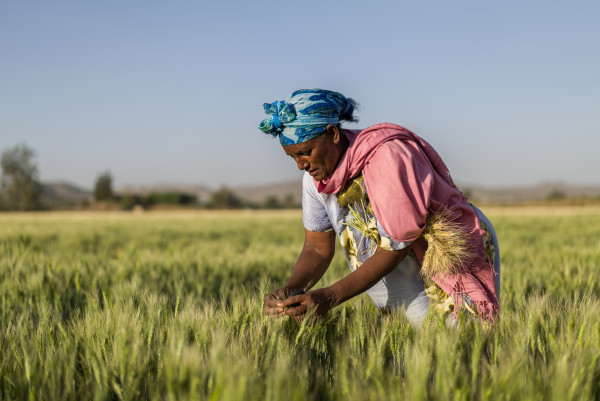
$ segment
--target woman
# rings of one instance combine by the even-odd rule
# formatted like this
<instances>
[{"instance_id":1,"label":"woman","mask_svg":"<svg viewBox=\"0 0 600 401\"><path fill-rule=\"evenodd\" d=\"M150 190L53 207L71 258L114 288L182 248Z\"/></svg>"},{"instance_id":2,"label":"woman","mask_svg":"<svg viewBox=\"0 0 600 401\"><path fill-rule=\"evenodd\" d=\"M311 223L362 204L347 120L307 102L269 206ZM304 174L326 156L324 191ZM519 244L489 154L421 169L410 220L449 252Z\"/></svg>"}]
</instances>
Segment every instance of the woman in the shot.
<instances>
[{"instance_id":1,"label":"woman","mask_svg":"<svg viewBox=\"0 0 600 401\"><path fill-rule=\"evenodd\" d=\"M259 129L279 139L284 151L305 171L303 179L303 220L305 228L305 243L290 277L285 286L264 297L264 313L270 317L290 316L298 320L311 313L318 317L346 300L366 291L378 308L387 310L404 307L409 320L416 324L422 323L430 310L443 314L457 313L461 308L488 321L494 321L498 312L499 261L496 238L491 225L479 210L472 206L453 183L447 168L437 153L427 142L401 126L386 123L373 126L361 131L341 129L340 121L354 121L354 102L339 93L320 89L295 91L287 100L264 105L268 118L261 122ZM334 256L336 236L341 243L352 272L329 287L308 291L323 276ZM298 288L308 292L290 296Z\"/></svg>"}]
</instances>

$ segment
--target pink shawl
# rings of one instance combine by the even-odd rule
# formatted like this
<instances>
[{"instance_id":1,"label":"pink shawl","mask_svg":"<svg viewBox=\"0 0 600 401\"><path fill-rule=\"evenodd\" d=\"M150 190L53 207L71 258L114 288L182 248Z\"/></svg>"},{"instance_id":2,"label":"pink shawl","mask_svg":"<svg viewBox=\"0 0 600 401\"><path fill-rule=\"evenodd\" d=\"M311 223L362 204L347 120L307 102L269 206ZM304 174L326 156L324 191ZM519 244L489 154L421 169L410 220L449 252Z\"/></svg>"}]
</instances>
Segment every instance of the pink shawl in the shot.
<instances>
[{"instance_id":1,"label":"pink shawl","mask_svg":"<svg viewBox=\"0 0 600 401\"><path fill-rule=\"evenodd\" d=\"M320 193L334 194L340 191L346 182L362 173L370 202L376 217L382 226L393 239L404 242L413 242L413 250L421 263L428 244L419 236L425 227L427 216L443 208L451 211L455 220L467 228L473 248L479 250L477 257L470 261L460 273L453 275L438 275L431 278L445 291L455 298L456 312L461 305L459 294L467 294L476 305L479 315L493 321L498 311L498 306L493 267L485 259L485 251L483 247L483 233L478 218L466 199L454 184L448 169L436 151L424 140L405 128L393 124L381 123L360 131L342 130L350 142L336 169L330 176L315 184Z\"/></svg>"}]
</instances>

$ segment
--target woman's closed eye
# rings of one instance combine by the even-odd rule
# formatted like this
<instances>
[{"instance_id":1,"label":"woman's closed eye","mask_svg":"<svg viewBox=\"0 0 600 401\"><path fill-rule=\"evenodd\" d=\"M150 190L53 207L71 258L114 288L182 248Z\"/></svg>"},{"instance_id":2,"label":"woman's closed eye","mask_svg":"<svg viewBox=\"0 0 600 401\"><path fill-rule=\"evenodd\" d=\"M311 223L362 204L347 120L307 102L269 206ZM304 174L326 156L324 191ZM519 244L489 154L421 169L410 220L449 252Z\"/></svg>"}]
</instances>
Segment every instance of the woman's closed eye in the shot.
<instances>
[{"instance_id":1,"label":"woman's closed eye","mask_svg":"<svg viewBox=\"0 0 600 401\"><path fill-rule=\"evenodd\" d=\"M307 157L311 155L312 153L312 149L309 150L301 151L294 154L288 154L289 157L295 160L296 158L301 157Z\"/></svg>"}]
</instances>

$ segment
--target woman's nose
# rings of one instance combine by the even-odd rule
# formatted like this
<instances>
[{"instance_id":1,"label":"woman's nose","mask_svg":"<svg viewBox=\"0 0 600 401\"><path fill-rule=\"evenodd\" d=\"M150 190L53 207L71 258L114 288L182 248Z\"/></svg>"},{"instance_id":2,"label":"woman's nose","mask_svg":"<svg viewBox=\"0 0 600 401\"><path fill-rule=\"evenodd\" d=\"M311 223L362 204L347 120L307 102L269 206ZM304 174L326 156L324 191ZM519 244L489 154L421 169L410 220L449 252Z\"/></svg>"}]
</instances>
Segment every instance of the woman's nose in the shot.
<instances>
[{"instance_id":1,"label":"woman's nose","mask_svg":"<svg viewBox=\"0 0 600 401\"><path fill-rule=\"evenodd\" d=\"M309 164L306 160L306 159L301 158L297 158L296 160L297 166L299 170L305 170L309 165Z\"/></svg>"}]
</instances>

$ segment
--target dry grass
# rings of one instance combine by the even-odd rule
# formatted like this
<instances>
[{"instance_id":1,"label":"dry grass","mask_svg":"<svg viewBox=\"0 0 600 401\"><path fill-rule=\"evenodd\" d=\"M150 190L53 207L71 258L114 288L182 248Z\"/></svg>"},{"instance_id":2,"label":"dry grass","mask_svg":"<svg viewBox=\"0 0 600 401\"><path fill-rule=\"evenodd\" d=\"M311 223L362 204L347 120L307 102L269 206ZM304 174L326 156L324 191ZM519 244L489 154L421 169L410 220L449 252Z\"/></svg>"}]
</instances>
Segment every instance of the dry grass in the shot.
<instances>
[{"instance_id":1,"label":"dry grass","mask_svg":"<svg viewBox=\"0 0 600 401\"><path fill-rule=\"evenodd\" d=\"M474 253L470 246L468 239L468 234L462 225L454 221L451 210L442 209L427 218L426 227L421 235L429 245L425 253L421 270L422 275L430 278L439 274L455 274L465 267L468 262L473 258Z\"/></svg>"}]
</instances>

